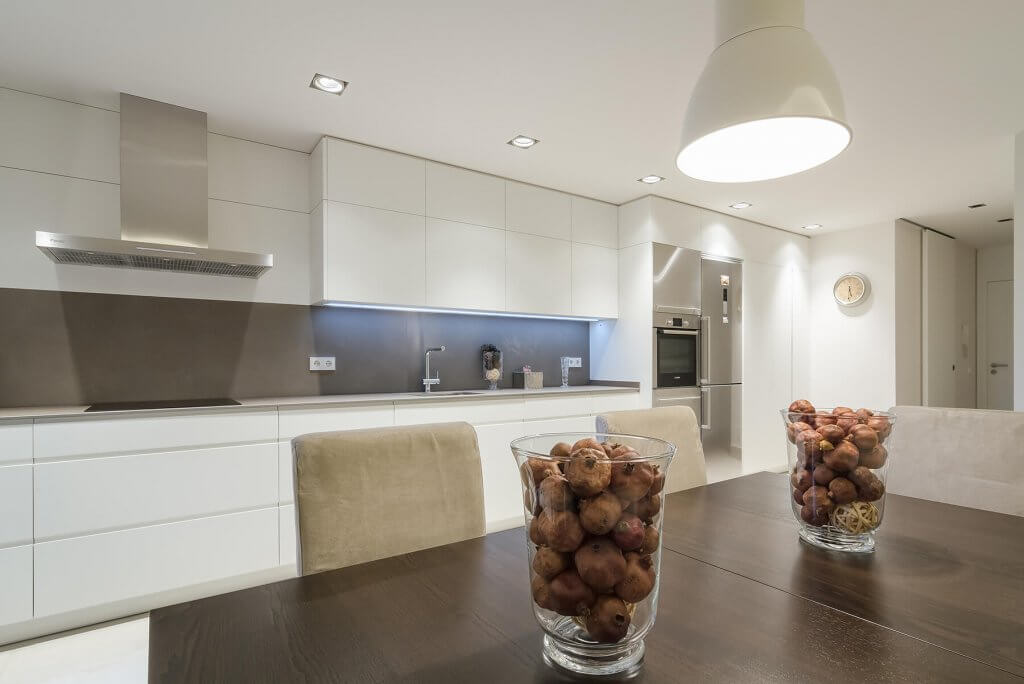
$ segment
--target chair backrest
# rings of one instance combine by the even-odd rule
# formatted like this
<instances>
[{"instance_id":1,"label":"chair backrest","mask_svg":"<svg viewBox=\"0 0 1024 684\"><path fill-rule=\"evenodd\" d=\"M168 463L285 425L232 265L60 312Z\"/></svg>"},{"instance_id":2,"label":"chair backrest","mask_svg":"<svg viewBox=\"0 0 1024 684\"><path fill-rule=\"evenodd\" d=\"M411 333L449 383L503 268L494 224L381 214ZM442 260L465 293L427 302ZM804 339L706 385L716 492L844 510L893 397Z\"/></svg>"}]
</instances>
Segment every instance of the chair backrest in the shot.
<instances>
[{"instance_id":1,"label":"chair backrest","mask_svg":"<svg viewBox=\"0 0 1024 684\"><path fill-rule=\"evenodd\" d=\"M888 444L893 456L887 479L887 490L894 493L946 503L1020 516L1024 516L1024 413L1019 412L906 406L891 408L897 417Z\"/></svg>"},{"instance_id":2,"label":"chair backrest","mask_svg":"<svg viewBox=\"0 0 1024 684\"><path fill-rule=\"evenodd\" d=\"M300 567L304 575L433 547L484 535L485 531L481 465L476 431L466 422L306 434L293 439Z\"/></svg>"},{"instance_id":3,"label":"chair backrest","mask_svg":"<svg viewBox=\"0 0 1024 684\"><path fill-rule=\"evenodd\" d=\"M653 437L670 442L676 446L676 453L670 466L664 492L669 493L707 484L706 466L701 442L699 425L692 409L681 406L610 412L596 416L596 431L600 433L617 433Z\"/></svg>"}]
</instances>

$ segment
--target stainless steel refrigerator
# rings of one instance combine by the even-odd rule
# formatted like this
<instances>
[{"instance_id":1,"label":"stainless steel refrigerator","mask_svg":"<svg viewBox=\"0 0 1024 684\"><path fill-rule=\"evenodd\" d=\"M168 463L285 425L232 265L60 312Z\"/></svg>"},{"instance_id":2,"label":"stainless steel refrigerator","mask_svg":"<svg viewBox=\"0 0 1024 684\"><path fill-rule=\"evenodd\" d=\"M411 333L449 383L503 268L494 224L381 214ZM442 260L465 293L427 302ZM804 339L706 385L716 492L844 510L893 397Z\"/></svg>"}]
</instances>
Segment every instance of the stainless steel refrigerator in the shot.
<instances>
[{"instance_id":1,"label":"stainless steel refrigerator","mask_svg":"<svg viewBox=\"0 0 1024 684\"><path fill-rule=\"evenodd\" d=\"M726 457L739 458L741 454L742 388L742 263L704 256L701 260L701 314L700 329L699 380L701 399L701 421L703 449L706 457Z\"/></svg>"}]
</instances>

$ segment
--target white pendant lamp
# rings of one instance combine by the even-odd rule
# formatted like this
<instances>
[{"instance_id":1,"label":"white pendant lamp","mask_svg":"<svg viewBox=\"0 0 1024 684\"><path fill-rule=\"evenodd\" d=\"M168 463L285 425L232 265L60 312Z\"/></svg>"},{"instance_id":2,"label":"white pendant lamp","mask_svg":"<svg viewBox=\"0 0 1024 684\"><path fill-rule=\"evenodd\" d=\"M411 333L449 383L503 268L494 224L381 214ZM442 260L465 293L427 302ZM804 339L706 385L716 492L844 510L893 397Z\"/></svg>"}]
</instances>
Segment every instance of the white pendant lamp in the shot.
<instances>
[{"instance_id":1,"label":"white pendant lamp","mask_svg":"<svg viewBox=\"0 0 1024 684\"><path fill-rule=\"evenodd\" d=\"M840 86L831 66L811 35L804 28L804 0L717 0L716 25L716 50L711 54L691 97L682 130L682 141L676 164L683 173L697 179L716 182L748 182L783 177L818 166L841 153L851 141L851 128L847 125Z\"/></svg>"}]
</instances>

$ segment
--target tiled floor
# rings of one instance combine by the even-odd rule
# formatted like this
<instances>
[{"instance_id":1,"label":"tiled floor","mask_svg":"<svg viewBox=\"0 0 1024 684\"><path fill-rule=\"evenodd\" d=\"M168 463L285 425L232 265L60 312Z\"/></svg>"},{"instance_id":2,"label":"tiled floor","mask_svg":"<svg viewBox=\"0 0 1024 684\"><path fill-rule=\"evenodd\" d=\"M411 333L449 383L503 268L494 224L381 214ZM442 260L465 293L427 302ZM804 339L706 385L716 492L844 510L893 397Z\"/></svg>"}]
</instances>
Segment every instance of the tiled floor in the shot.
<instances>
[{"instance_id":1,"label":"tiled floor","mask_svg":"<svg viewBox=\"0 0 1024 684\"><path fill-rule=\"evenodd\" d=\"M742 467L740 458L726 457L706 457L706 468L708 483L713 483L733 478L738 477L742 474Z\"/></svg>"},{"instance_id":2,"label":"tiled floor","mask_svg":"<svg viewBox=\"0 0 1024 684\"><path fill-rule=\"evenodd\" d=\"M139 616L17 645L0 650L0 684L140 684L147 681L149 616Z\"/></svg>"}]
</instances>

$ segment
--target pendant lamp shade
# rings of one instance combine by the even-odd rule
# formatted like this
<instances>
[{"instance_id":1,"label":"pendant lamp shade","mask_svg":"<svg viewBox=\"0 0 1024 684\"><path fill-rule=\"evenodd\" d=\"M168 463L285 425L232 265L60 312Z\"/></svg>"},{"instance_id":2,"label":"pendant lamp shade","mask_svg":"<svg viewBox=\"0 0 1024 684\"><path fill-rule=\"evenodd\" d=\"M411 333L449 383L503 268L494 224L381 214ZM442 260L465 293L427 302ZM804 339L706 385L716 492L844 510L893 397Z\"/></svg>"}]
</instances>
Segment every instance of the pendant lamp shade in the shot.
<instances>
[{"instance_id":1,"label":"pendant lamp shade","mask_svg":"<svg viewBox=\"0 0 1024 684\"><path fill-rule=\"evenodd\" d=\"M818 166L844 151L851 139L851 128L846 124L842 92L834 72L812 36L803 27L803 0L718 0L718 48L711 54L691 98L682 129L682 141L676 164L683 173L697 179L716 182L748 182L783 177Z\"/></svg>"}]
</instances>

